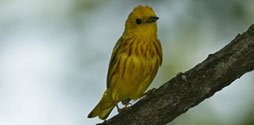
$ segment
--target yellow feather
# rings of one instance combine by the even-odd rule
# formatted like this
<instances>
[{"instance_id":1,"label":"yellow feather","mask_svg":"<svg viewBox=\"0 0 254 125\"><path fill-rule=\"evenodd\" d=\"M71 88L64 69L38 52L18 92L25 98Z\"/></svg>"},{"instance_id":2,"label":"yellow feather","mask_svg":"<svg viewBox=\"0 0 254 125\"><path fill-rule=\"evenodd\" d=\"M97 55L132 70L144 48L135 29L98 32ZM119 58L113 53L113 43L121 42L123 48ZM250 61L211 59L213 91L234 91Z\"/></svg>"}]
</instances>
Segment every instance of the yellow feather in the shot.
<instances>
[{"instance_id":1,"label":"yellow feather","mask_svg":"<svg viewBox=\"0 0 254 125\"><path fill-rule=\"evenodd\" d=\"M107 80L107 89L104 94L101 100L88 116L89 118L99 116L100 119L106 119L109 114L117 103L121 101L130 100L128 99L135 100L143 96L145 91L149 86L152 82L162 62L162 50L160 42L157 36L157 25L156 21L158 18L155 14L151 7L147 6L143 6L139 5L131 12L126 21L124 33L123 34L116 44L113 50L109 66Z\"/></svg>"}]
</instances>

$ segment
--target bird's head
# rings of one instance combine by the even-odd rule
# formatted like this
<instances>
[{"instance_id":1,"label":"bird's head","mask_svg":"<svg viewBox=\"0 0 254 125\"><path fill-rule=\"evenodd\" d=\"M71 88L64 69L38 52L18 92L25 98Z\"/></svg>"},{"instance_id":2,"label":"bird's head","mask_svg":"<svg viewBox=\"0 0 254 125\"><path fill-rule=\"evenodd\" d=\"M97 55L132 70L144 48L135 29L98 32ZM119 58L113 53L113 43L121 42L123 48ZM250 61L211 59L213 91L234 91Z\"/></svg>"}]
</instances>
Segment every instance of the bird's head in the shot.
<instances>
[{"instance_id":1,"label":"bird's head","mask_svg":"<svg viewBox=\"0 0 254 125\"><path fill-rule=\"evenodd\" d=\"M136 7L135 7L131 13L129 15L127 20L126 21L125 28L125 32L130 32L136 34L146 34L148 35L153 34L157 34L157 26L156 22L159 18L156 15L152 8L148 6L144 6L140 5Z\"/></svg>"}]
</instances>

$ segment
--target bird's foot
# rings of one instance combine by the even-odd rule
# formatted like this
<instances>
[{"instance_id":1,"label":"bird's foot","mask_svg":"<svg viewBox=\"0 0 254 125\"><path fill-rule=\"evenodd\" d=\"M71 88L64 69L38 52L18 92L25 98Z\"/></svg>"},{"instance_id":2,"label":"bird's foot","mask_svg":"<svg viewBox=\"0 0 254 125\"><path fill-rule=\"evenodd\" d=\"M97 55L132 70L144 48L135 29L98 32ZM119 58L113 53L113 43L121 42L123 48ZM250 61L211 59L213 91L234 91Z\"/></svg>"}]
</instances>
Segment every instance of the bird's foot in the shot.
<instances>
[{"instance_id":1,"label":"bird's foot","mask_svg":"<svg viewBox=\"0 0 254 125\"><path fill-rule=\"evenodd\" d=\"M128 107L120 108L118 110L119 113L125 111L129 110L130 108L131 110L131 106Z\"/></svg>"},{"instance_id":2,"label":"bird's foot","mask_svg":"<svg viewBox=\"0 0 254 125\"><path fill-rule=\"evenodd\" d=\"M121 101L124 106L125 107L121 108L116 104L117 110L119 112L121 112L131 109L131 107L132 106L132 103L130 103L131 99L127 99L122 101ZM131 105L131 106L129 106L130 105Z\"/></svg>"},{"instance_id":3,"label":"bird's foot","mask_svg":"<svg viewBox=\"0 0 254 125\"><path fill-rule=\"evenodd\" d=\"M131 102L130 104L131 99L128 99L121 101L124 106L127 107L129 105L130 105L132 106Z\"/></svg>"}]
</instances>

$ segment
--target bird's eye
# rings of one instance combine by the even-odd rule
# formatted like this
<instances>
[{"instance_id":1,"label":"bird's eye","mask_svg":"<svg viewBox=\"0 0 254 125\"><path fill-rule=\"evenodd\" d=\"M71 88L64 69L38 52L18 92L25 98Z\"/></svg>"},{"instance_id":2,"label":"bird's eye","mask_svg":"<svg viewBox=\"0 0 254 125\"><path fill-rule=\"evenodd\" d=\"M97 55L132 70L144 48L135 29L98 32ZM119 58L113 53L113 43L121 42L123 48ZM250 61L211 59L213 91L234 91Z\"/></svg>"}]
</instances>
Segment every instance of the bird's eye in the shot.
<instances>
[{"instance_id":1,"label":"bird's eye","mask_svg":"<svg viewBox=\"0 0 254 125\"><path fill-rule=\"evenodd\" d=\"M138 18L137 20L136 18L136 23L139 24L143 23L142 22L142 20Z\"/></svg>"}]
</instances>

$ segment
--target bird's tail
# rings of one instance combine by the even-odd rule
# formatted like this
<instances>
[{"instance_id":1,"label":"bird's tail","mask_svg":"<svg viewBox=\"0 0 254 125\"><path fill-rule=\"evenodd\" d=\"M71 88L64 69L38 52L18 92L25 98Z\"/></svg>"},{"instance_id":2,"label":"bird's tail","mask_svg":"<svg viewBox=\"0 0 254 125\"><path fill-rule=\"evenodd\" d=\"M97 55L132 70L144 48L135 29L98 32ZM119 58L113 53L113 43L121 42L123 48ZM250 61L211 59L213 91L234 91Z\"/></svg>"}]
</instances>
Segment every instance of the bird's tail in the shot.
<instances>
[{"instance_id":1,"label":"bird's tail","mask_svg":"<svg viewBox=\"0 0 254 125\"><path fill-rule=\"evenodd\" d=\"M106 119L112 110L114 108L115 104L112 99L112 95L109 89L108 89L104 92L103 96L100 101L93 110L89 113L88 118L92 118L97 116L101 119L103 120Z\"/></svg>"}]
</instances>

